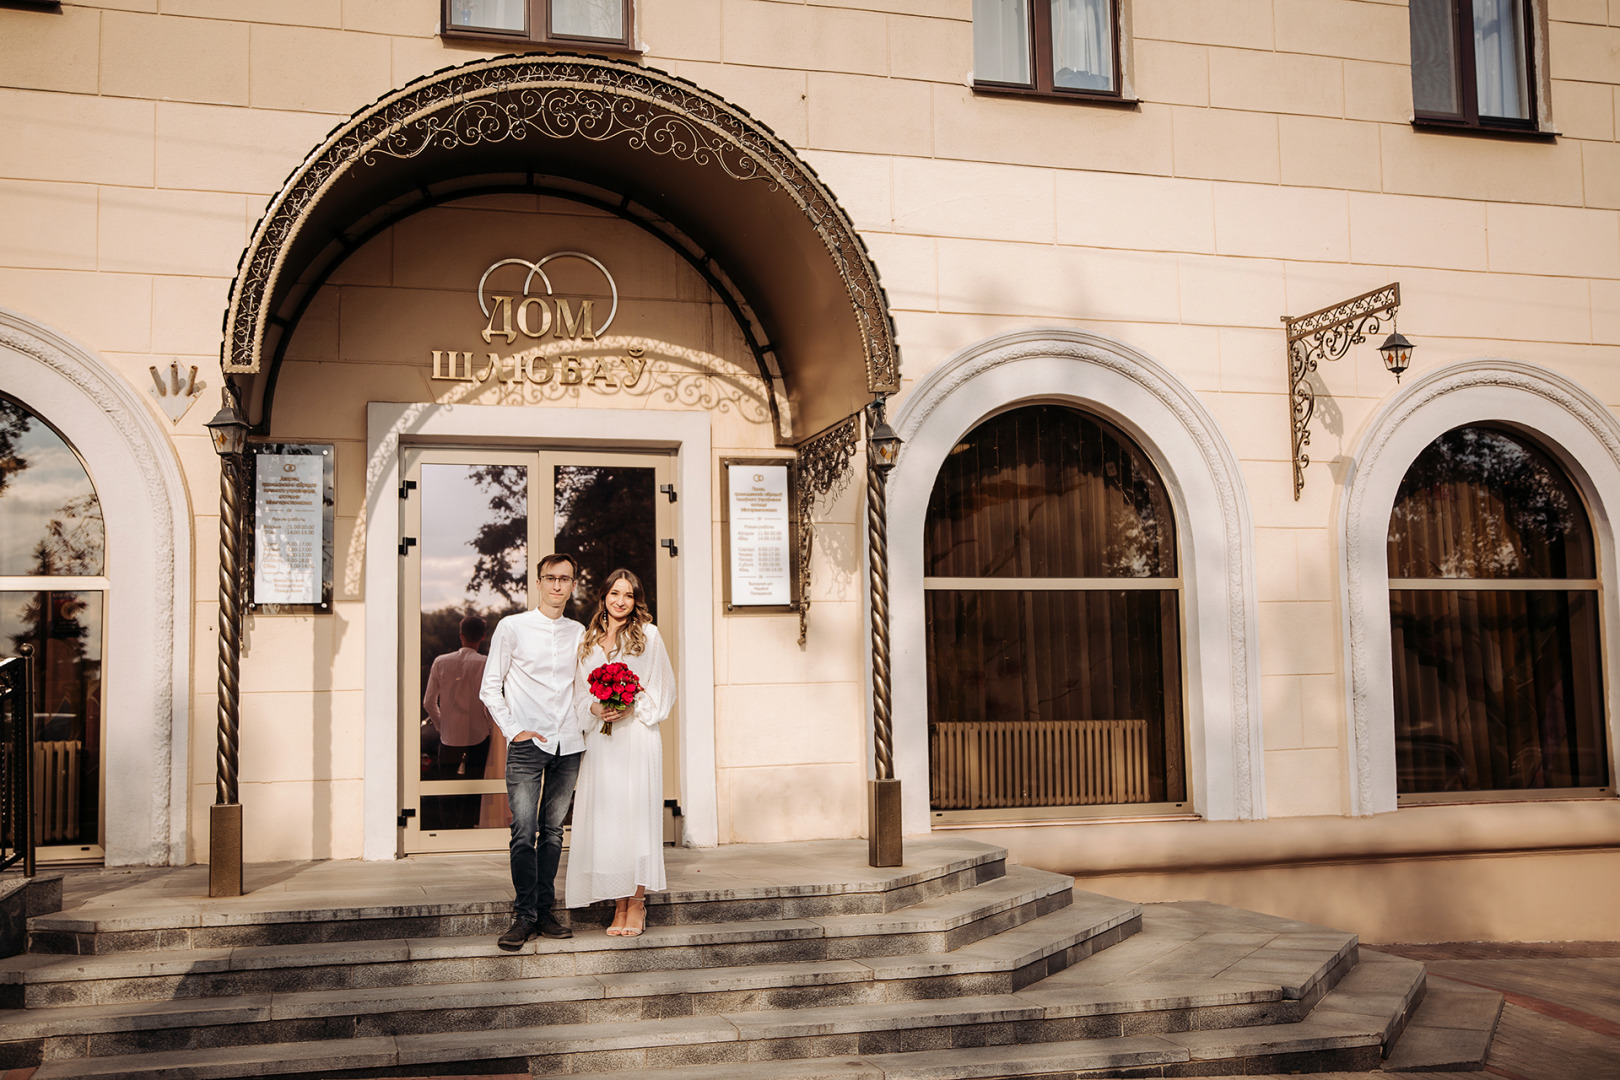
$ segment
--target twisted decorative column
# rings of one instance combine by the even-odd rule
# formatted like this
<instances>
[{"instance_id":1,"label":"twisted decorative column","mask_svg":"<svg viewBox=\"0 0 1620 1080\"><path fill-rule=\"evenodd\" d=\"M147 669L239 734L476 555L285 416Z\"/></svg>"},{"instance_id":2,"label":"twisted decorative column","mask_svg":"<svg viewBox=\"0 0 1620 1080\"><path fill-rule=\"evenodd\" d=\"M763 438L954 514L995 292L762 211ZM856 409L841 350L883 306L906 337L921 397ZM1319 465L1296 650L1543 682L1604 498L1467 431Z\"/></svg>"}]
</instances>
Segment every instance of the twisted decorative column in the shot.
<instances>
[{"instance_id":1,"label":"twisted decorative column","mask_svg":"<svg viewBox=\"0 0 1620 1080\"><path fill-rule=\"evenodd\" d=\"M220 482L220 507L218 649L216 784L216 805L238 803L239 660L242 617L238 547L241 525L239 462L236 455L221 457Z\"/></svg>"},{"instance_id":2,"label":"twisted decorative column","mask_svg":"<svg viewBox=\"0 0 1620 1080\"><path fill-rule=\"evenodd\" d=\"M894 777L890 681L888 571L886 528L886 475L893 466L901 442L885 422L882 397L868 408L867 471L867 529L871 631L875 779L869 781L869 865L883 867L903 864L900 781Z\"/></svg>"},{"instance_id":3,"label":"twisted decorative column","mask_svg":"<svg viewBox=\"0 0 1620 1080\"><path fill-rule=\"evenodd\" d=\"M247 461L241 449L246 431L234 386L227 380L223 391L224 407L209 426L212 435L217 427L233 431L234 438L223 441L216 437L216 449L220 457L220 528L219 555L216 800L210 811L209 896L214 897L242 896L242 808L238 798L239 691L243 591L240 557L242 546L242 491Z\"/></svg>"},{"instance_id":4,"label":"twisted decorative column","mask_svg":"<svg viewBox=\"0 0 1620 1080\"><path fill-rule=\"evenodd\" d=\"M869 456L867 471L867 536L868 540L875 767L876 777L880 781L893 779L889 641L889 616L887 574L886 513L886 471L873 467Z\"/></svg>"}]
</instances>

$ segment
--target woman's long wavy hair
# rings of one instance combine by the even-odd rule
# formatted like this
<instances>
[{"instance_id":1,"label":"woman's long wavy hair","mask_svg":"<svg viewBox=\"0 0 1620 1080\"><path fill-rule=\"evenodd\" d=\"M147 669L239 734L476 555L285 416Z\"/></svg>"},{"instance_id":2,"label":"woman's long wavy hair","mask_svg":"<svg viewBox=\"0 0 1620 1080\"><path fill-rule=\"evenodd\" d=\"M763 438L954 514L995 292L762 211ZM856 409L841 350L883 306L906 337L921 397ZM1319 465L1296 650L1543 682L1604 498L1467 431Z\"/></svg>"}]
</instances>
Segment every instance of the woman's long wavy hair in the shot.
<instances>
[{"instance_id":1,"label":"woman's long wavy hair","mask_svg":"<svg viewBox=\"0 0 1620 1080\"><path fill-rule=\"evenodd\" d=\"M584 659L596 645L605 638L609 627L609 616L606 606L606 598L618 581L623 580L630 584L633 594L633 608L617 639L613 653L608 658L620 655L641 655L646 646L646 635L643 628L653 620L646 603L643 587L639 577L627 569L621 568L615 570L605 579L596 608L587 624L580 650L580 658Z\"/></svg>"}]
</instances>

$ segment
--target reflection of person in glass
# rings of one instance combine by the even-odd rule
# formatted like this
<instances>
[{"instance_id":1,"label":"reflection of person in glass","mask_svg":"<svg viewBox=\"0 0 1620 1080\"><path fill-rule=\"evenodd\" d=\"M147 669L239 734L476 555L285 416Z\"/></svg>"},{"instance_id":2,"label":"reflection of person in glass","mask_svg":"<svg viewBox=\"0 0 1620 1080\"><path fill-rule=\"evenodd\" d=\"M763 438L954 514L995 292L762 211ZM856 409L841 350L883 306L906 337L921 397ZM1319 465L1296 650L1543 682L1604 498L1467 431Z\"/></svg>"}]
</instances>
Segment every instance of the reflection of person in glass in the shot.
<instances>
[{"instance_id":1,"label":"reflection of person in glass","mask_svg":"<svg viewBox=\"0 0 1620 1080\"><path fill-rule=\"evenodd\" d=\"M658 725L670 714L675 698L675 681L669 655L648 610L640 579L627 569L617 569L607 577L602 598L588 624L580 648L574 696L578 727L584 730L587 748L580 776L565 885L567 907L576 908L612 898L617 904L609 936L638 936L645 927L645 893L664 889L666 884L662 851L663 801L662 743ZM625 663L637 675L642 688L628 709L609 709L589 693L589 673L608 661ZM604 723L611 725L610 733L602 734Z\"/></svg>"},{"instance_id":2,"label":"reflection of person in glass","mask_svg":"<svg viewBox=\"0 0 1620 1080\"><path fill-rule=\"evenodd\" d=\"M432 664L422 704L439 738L432 780L482 780L490 748L490 715L478 697L486 660L478 651L486 631L486 621L475 614L462 619L459 628L461 649L435 658ZM439 796L439 829L476 828L482 799L479 795Z\"/></svg>"},{"instance_id":3,"label":"reflection of person in glass","mask_svg":"<svg viewBox=\"0 0 1620 1080\"><path fill-rule=\"evenodd\" d=\"M501 619L492 636L480 696L508 743L505 776L512 818L510 857L515 894L514 922L496 943L505 951L517 951L534 935L567 939L573 933L553 915L554 882L561 855L563 824L570 806L584 744L573 709L575 665L584 627L562 615L573 589L577 569L570 556L553 554L539 561L539 608Z\"/></svg>"}]
</instances>

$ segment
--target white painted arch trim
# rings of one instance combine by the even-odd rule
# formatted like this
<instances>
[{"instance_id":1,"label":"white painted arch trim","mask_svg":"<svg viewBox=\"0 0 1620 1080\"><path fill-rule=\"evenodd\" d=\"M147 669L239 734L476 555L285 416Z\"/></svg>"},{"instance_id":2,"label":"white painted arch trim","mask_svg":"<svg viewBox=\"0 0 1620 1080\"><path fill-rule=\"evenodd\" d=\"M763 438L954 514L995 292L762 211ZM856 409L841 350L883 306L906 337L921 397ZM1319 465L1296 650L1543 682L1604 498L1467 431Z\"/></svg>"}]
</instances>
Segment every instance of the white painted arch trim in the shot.
<instances>
[{"instance_id":1,"label":"white painted arch trim","mask_svg":"<svg viewBox=\"0 0 1620 1080\"><path fill-rule=\"evenodd\" d=\"M1574 381L1532 365L1500 359L1476 359L1433 370L1407 386L1373 416L1356 450L1340 503L1339 526L1344 539L1342 568L1347 586L1345 628L1347 660L1351 813L1365 815L1394 811L1397 805L1392 651L1389 631L1388 526L1399 484L1415 459L1435 438L1461 425L1490 422L1523 430L1559 461L1585 500L1592 520L1602 586L1606 701L1611 755L1620 743L1620 698L1613 673L1620 670L1620 606L1617 602L1614 516L1620 509L1620 426L1611 410Z\"/></svg>"},{"instance_id":2,"label":"white painted arch trim","mask_svg":"<svg viewBox=\"0 0 1620 1080\"><path fill-rule=\"evenodd\" d=\"M183 477L169 436L123 378L87 348L17 312L0 308L0 385L59 430L84 460L101 504L107 538L103 700L104 851L106 865L177 865L186 862L191 620L191 515Z\"/></svg>"},{"instance_id":3,"label":"white painted arch trim","mask_svg":"<svg viewBox=\"0 0 1620 1080\"><path fill-rule=\"evenodd\" d=\"M658 449L675 451L680 562L677 573L681 652L677 679L681 708L680 775L685 844L710 848L718 843L714 716L714 594L711 527L711 431L707 413L653 410L557 409L517 406L371 402L367 407L364 754L363 857L372 861L398 858L401 763L399 753L400 580L398 550L402 530L400 444L488 445L505 448ZM604 439L604 432L633 432Z\"/></svg>"},{"instance_id":4,"label":"white painted arch trim","mask_svg":"<svg viewBox=\"0 0 1620 1080\"><path fill-rule=\"evenodd\" d=\"M923 597L923 526L934 481L950 449L980 421L1011 406L1041 402L1065 402L1101 415L1130 435L1157 466L1175 509L1184 586L1183 641L1185 702L1191 796L1196 812L1209 819L1257 819L1265 816L1253 539L1248 500L1235 455L1193 392L1147 355L1101 335L1062 329L1033 329L994 338L970 347L935 369L909 393L892 422L905 443L888 487L895 768L902 782L905 831L926 833L930 824L925 625Z\"/></svg>"}]
</instances>

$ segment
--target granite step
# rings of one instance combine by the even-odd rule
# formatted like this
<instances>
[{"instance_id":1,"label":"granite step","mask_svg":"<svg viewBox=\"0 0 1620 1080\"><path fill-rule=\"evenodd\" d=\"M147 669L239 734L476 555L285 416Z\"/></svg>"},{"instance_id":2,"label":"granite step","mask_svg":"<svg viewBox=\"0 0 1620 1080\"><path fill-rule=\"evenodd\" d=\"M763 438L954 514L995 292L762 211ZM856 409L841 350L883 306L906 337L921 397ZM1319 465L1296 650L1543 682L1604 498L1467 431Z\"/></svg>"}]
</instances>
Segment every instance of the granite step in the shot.
<instances>
[{"instance_id":1,"label":"granite step","mask_svg":"<svg viewBox=\"0 0 1620 1080\"><path fill-rule=\"evenodd\" d=\"M495 936L511 923L510 885L502 868L471 861L467 878L431 876L357 904L364 879L335 881L344 891L302 891L288 898L268 887L234 900L200 901L187 890L168 897L156 889L138 893L113 905L90 905L29 919L29 952L92 955L130 951L234 948L243 946L400 939ZM919 845L915 864L883 869L850 864L847 842L807 842L783 845L779 863L755 857L744 874L731 867L724 854L680 849L675 888L649 896L648 925L687 925L759 920L817 919L843 915L892 913L993 882L1006 874L1005 850L980 844L933 841ZM611 904L569 913L576 925L605 925L611 918ZM361 875L364 869L334 872Z\"/></svg>"},{"instance_id":2,"label":"granite step","mask_svg":"<svg viewBox=\"0 0 1620 1080\"><path fill-rule=\"evenodd\" d=\"M1503 1008L1503 994L1429 975L1425 995L1383 1063L1384 1070L1393 1072L1478 1070L1482 1069Z\"/></svg>"},{"instance_id":3,"label":"granite step","mask_svg":"<svg viewBox=\"0 0 1620 1080\"><path fill-rule=\"evenodd\" d=\"M640 971L434 986L428 985L265 994L180 1001L126 1003L31 1010L0 1014L0 1027L9 1039L0 1044L0 1067L21 1067L43 1061L234 1045L334 1040L466 1030L612 1027L684 1016L729 1016L733 1025L749 1014L773 1017L810 1016L810 1024L867 1027L891 1015L954 1013L953 996L1008 994L1133 932L1141 924L1135 905L1092 903L1081 901L1017 929L960 949L953 958L933 955L721 968ZM772 1037L791 1042L805 1036L786 1032Z\"/></svg>"},{"instance_id":4,"label":"granite step","mask_svg":"<svg viewBox=\"0 0 1620 1080\"><path fill-rule=\"evenodd\" d=\"M953 1080L1050 1074L1095 1075L1126 1068L1145 1075L1184 1076L1247 1072L1377 1068L1394 1018L1421 996L1422 964L1377 956L1360 976L1353 966L1307 1018L1288 1024L1144 1033L1099 1033L1096 1017L1051 1017L1048 1007L1014 994L858 1008L686 1016L644 1021L377 1036L329 1042L244 1046L45 1062L34 1080L92 1076L213 1078L250 1076L337 1077L350 1070L407 1069L456 1061L541 1075L568 1073L578 1080L810 1080L863 1077L887 1080Z\"/></svg>"},{"instance_id":5,"label":"granite step","mask_svg":"<svg viewBox=\"0 0 1620 1080\"><path fill-rule=\"evenodd\" d=\"M720 968L644 971L456 984L347 989L26 1010L0 1014L0 1066L26 1065L42 1059L237 1043L281 1042L446 1030L605 1022L841 1005L865 1008L921 999L936 1001L951 985L1006 988L1052 969L1054 951L1062 947L1068 960L1127 932L1133 920L1086 922L1081 912L1065 908L1047 919L1036 954L1016 938L966 952L958 963L942 970L937 955L891 958L881 967L850 960Z\"/></svg>"},{"instance_id":6,"label":"granite step","mask_svg":"<svg viewBox=\"0 0 1620 1080\"><path fill-rule=\"evenodd\" d=\"M284 1031L288 1040L359 1039L484 1030L508 1049L522 1041L522 1057L556 1058L544 1067L580 1066L581 1055L605 1054L710 1060L743 1052L722 1043L744 1042L749 1060L947 1048L959 1045L1067 1041L1269 1024L1305 1016L1298 987L1320 984L1355 960L1342 939L1307 945L1316 928L1251 941L1234 974L1160 982L1145 997L1138 982L1114 982L1107 969L1091 980L1046 980L1018 993L1014 986L1053 968L1051 948L1067 939L1047 940L1044 955L1031 956L1015 931L958 951L972 958L956 970L954 989L978 994L941 999L940 957L911 957L907 966L929 976L915 981L851 963L806 966L798 977L791 970L655 972L553 981L542 994L540 981L462 987L458 998L448 988L268 996L237 1003L252 1012L175 1013L164 1030L154 1010L131 1007L48 1011L57 1019L21 1019L27 1033L45 1039L45 1060L131 1054L143 1050L200 1049L264 1040ZM1115 970L1133 971L1170 953L1199 947L1183 913L1172 910L1153 920L1165 940ZM669 1049L664 1042L693 1046L693 1027L660 1025L676 1018L729 1024L735 1036L707 1034L703 1049ZM1262 981L1254 974L1259 968L1296 969L1304 953L1312 954L1313 973L1288 970L1281 980ZM1220 935L1228 924L1206 916L1206 934ZM1075 920L1072 907L1041 921ZM777 996L795 986L805 988L796 1000ZM646 1038L624 1042L626 1027ZM604 1048L604 1031L616 1040Z\"/></svg>"},{"instance_id":7,"label":"granite step","mask_svg":"<svg viewBox=\"0 0 1620 1080\"><path fill-rule=\"evenodd\" d=\"M916 953L950 953L986 937L1002 934L1070 905L1076 896L1087 897L1081 916L1111 927L1138 914L1137 905L1073 892L1071 878L1025 868L1015 870L967 893L945 893L902 913L720 923L681 923L653 926L637 939L612 938L586 931L564 940L537 939L514 953L499 951L491 938L456 937L127 952L85 956L34 954L0 961L0 1002L14 1009L328 989L478 982L647 970L905 956Z\"/></svg>"}]
</instances>

